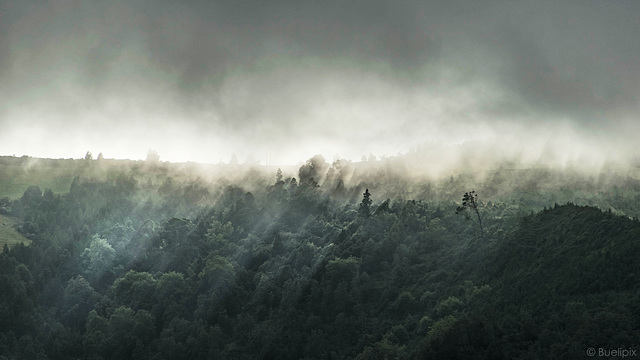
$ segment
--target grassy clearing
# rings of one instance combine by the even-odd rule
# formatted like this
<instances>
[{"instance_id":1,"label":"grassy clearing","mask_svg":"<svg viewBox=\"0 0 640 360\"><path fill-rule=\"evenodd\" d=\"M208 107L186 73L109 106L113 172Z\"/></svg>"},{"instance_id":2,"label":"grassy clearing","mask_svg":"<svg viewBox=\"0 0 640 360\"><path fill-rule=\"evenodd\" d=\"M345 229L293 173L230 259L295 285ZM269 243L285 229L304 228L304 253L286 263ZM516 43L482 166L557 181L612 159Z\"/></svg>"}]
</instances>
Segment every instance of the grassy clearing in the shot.
<instances>
[{"instance_id":1,"label":"grassy clearing","mask_svg":"<svg viewBox=\"0 0 640 360\"><path fill-rule=\"evenodd\" d=\"M32 242L20 234L15 230L16 221L15 219L8 217L4 215L0 215L0 249L6 244L11 247L20 243L25 243L23 244L28 245Z\"/></svg>"},{"instance_id":2,"label":"grassy clearing","mask_svg":"<svg viewBox=\"0 0 640 360\"><path fill-rule=\"evenodd\" d=\"M39 186L43 191L48 188L55 193L64 193L68 192L76 171L74 167L63 163L63 166L49 166L25 167L19 162L9 163L0 163L0 197L7 197L14 199L21 197L25 190L32 185Z\"/></svg>"}]
</instances>

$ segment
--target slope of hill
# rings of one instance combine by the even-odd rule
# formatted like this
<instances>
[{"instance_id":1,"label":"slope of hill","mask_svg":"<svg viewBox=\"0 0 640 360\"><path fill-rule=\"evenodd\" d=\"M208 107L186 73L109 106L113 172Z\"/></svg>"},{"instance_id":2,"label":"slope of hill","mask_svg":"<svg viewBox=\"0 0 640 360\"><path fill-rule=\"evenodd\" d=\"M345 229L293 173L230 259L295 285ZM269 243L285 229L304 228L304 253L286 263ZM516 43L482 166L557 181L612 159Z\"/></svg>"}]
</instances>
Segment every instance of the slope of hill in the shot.
<instances>
[{"instance_id":1,"label":"slope of hill","mask_svg":"<svg viewBox=\"0 0 640 360\"><path fill-rule=\"evenodd\" d=\"M18 244L22 243L26 245L30 244L32 241L26 238L15 229L16 223L14 218L9 217L0 214L0 248L4 247L4 245L11 247Z\"/></svg>"},{"instance_id":2,"label":"slope of hill","mask_svg":"<svg viewBox=\"0 0 640 360\"><path fill-rule=\"evenodd\" d=\"M490 250L491 254L474 262L467 270L490 285L493 294L482 304L477 304L458 313L455 318L446 318L436 336L431 337L420 355L430 358L584 358L589 348L609 350L622 349L637 349L640 342L639 263L636 256L640 251L640 222L601 211L595 208L567 204L522 218L513 233Z\"/></svg>"},{"instance_id":3,"label":"slope of hill","mask_svg":"<svg viewBox=\"0 0 640 360\"><path fill-rule=\"evenodd\" d=\"M491 202L482 207L486 236L481 239L473 223L455 214L457 204L448 200L416 201L396 198L384 201L352 202L343 194L335 194L307 179L299 184L286 177L260 189L261 179L209 184L199 179L177 181L158 167L91 178L75 177L68 193L58 194L31 186L20 198L6 203L4 208L21 221L21 231L34 240L30 247L18 246L0 254L0 310L0 353L15 357L122 359L135 358L177 359L212 358L493 358L497 359L583 357L587 348L637 347L639 309L636 261L640 223L591 207L566 205L525 215L526 203ZM241 187L245 183L257 191L250 192Z\"/></svg>"},{"instance_id":4,"label":"slope of hill","mask_svg":"<svg viewBox=\"0 0 640 360\"><path fill-rule=\"evenodd\" d=\"M57 193L61 193L68 192L69 188L74 176L78 173L78 161L70 160L61 160L40 159L28 157L14 157L0 156L0 198L7 197L14 199L20 197L28 187L34 185L39 186L43 189L48 188Z\"/></svg>"}]
</instances>

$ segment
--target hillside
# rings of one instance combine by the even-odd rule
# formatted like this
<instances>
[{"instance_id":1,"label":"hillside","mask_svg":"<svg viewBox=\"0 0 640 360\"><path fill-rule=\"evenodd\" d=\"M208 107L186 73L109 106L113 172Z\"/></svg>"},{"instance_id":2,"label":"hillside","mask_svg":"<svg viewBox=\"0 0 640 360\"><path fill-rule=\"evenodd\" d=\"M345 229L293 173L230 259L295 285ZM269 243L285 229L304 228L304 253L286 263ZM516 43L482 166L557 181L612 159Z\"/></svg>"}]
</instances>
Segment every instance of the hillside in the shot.
<instances>
[{"instance_id":1,"label":"hillside","mask_svg":"<svg viewBox=\"0 0 640 360\"><path fill-rule=\"evenodd\" d=\"M67 193L59 194L32 186L18 199L8 201L9 215L21 221L20 232L34 242L29 246L16 246L1 254L0 301L0 353L11 358L175 359L220 358L252 359L353 358L570 358L583 357L587 348L637 347L639 343L638 266L634 260L640 228L638 221L589 206L564 205L533 212L534 203L493 201L481 202L486 234L482 239L473 223L455 214L459 201L390 199L381 201L373 195L373 203L350 199L359 186L338 192L310 181L302 167L300 184L285 176L269 183L258 175L241 180L209 183L196 176L173 177L160 167L114 172L98 177L75 177ZM637 196L633 187L624 189L630 197Z\"/></svg>"},{"instance_id":2,"label":"hillside","mask_svg":"<svg viewBox=\"0 0 640 360\"><path fill-rule=\"evenodd\" d=\"M36 185L43 189L48 188L57 193L61 193L68 192L69 188L74 176L78 173L79 167L78 165L79 161L69 160L61 160L40 159L28 157L15 158L17 157L0 156L0 198L7 197L14 199L20 197L29 186Z\"/></svg>"},{"instance_id":3,"label":"hillside","mask_svg":"<svg viewBox=\"0 0 640 360\"><path fill-rule=\"evenodd\" d=\"M639 284L637 278L640 266L635 255L640 251L640 223L591 207L584 207L567 204L524 217L510 235L494 247L487 256L476 260L467 270L470 276L487 282L493 291L484 304L479 304L458 312L454 318L447 318L439 337L430 339L422 355L429 358L584 358L587 349L637 349L640 342L640 307L638 303Z\"/></svg>"},{"instance_id":4,"label":"hillside","mask_svg":"<svg viewBox=\"0 0 640 360\"><path fill-rule=\"evenodd\" d=\"M464 192L474 189L481 195L484 202L498 203L518 207L522 214L540 210L555 203L572 203L597 207L634 218L640 216L640 175L638 166L605 165L600 169L576 166L554 167L531 164L520 164L510 161L490 163L481 169L462 168L434 175L428 174L429 165L421 162L415 152L374 161L353 162L345 160L334 160L331 164L318 154L299 166L284 166L280 168L252 163L242 165L156 162L124 160L44 159L37 158L0 156L0 199L7 198L11 200L19 198L29 186L38 186L41 190L50 189L55 194L68 193L74 177L110 182L125 179L133 180L147 189L157 191L163 187L165 192L173 187L184 187L188 184L218 194L227 186L238 186L259 196L275 180L277 171L281 169L279 181L288 182L294 179L299 183L312 182L324 193L353 203L358 202L366 187L372 191L373 199L379 202L389 199L400 198L436 202L457 202Z\"/></svg>"},{"instance_id":5,"label":"hillside","mask_svg":"<svg viewBox=\"0 0 640 360\"><path fill-rule=\"evenodd\" d=\"M11 247L17 244L23 243L27 245L31 243L31 241L20 234L16 229L16 222L14 218L9 217L0 214L0 247L4 247L4 245Z\"/></svg>"}]
</instances>

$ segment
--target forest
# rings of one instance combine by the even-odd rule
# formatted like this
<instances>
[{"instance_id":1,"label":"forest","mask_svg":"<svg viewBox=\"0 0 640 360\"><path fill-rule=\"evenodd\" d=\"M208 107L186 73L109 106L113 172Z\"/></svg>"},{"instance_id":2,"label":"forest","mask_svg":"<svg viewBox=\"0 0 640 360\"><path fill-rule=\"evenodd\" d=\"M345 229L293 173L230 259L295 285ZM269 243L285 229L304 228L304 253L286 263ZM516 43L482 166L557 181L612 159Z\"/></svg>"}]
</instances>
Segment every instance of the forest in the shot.
<instances>
[{"instance_id":1,"label":"forest","mask_svg":"<svg viewBox=\"0 0 640 360\"><path fill-rule=\"evenodd\" d=\"M640 346L640 181L634 172L603 168L592 172L579 167L521 167L507 162L482 172L470 169L433 176L410 172L411 156L354 163L315 156L299 166L281 169L255 165L204 165L161 162L94 159L56 160L0 156L0 244L0 359L541 359L585 359L591 349L629 354Z\"/></svg>"}]
</instances>

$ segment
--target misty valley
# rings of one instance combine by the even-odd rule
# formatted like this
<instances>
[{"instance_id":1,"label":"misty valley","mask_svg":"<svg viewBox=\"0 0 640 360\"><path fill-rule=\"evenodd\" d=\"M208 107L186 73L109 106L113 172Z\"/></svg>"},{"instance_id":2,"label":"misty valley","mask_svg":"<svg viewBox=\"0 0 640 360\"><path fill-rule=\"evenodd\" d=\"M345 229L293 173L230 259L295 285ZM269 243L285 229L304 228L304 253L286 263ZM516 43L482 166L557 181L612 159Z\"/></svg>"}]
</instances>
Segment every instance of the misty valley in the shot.
<instances>
[{"instance_id":1,"label":"misty valley","mask_svg":"<svg viewBox=\"0 0 640 360\"><path fill-rule=\"evenodd\" d=\"M640 20L640 0L440 1L72 0L0 1L0 360L215 359L613 359L637 357L640 349Z\"/></svg>"},{"instance_id":2,"label":"misty valley","mask_svg":"<svg viewBox=\"0 0 640 360\"><path fill-rule=\"evenodd\" d=\"M361 162L332 161L316 155L299 166L277 168L257 165L177 163L94 158L58 160L0 156L0 337L0 359L500 359L583 358L588 351L634 351L640 343L640 241L640 183L634 166L589 170L579 167L524 166L512 163L499 164L483 171L467 166L450 173L431 176L411 171L413 157L409 155Z\"/></svg>"}]
</instances>

